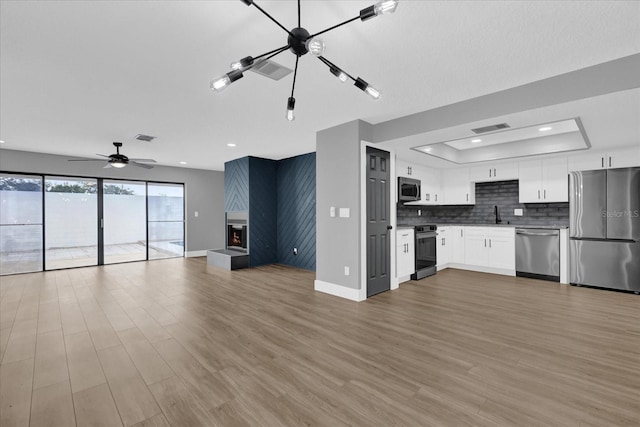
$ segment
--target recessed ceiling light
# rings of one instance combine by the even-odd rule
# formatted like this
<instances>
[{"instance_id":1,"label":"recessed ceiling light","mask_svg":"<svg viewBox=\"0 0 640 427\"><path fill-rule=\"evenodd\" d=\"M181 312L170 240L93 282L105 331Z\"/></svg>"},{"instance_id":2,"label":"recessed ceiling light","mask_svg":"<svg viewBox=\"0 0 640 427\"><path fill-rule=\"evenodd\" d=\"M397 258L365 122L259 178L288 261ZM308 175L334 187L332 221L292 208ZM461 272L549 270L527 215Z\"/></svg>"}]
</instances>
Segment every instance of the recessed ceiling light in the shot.
<instances>
[{"instance_id":1,"label":"recessed ceiling light","mask_svg":"<svg viewBox=\"0 0 640 427\"><path fill-rule=\"evenodd\" d=\"M5 142L6 141L0 140L0 144L4 144Z\"/></svg>"},{"instance_id":2,"label":"recessed ceiling light","mask_svg":"<svg viewBox=\"0 0 640 427\"><path fill-rule=\"evenodd\" d=\"M479 143L483 141L480 139L473 139L472 138L471 143Z\"/></svg>"},{"instance_id":3,"label":"recessed ceiling light","mask_svg":"<svg viewBox=\"0 0 640 427\"><path fill-rule=\"evenodd\" d=\"M185 161L180 161L179 163L183 165L186 165L188 163Z\"/></svg>"},{"instance_id":4,"label":"recessed ceiling light","mask_svg":"<svg viewBox=\"0 0 640 427\"><path fill-rule=\"evenodd\" d=\"M424 149L425 152L430 152L431 150L431 148L429 147L425 148Z\"/></svg>"},{"instance_id":5,"label":"recessed ceiling light","mask_svg":"<svg viewBox=\"0 0 640 427\"><path fill-rule=\"evenodd\" d=\"M544 127L539 128L539 131L547 131L552 130L552 127L548 126Z\"/></svg>"},{"instance_id":6,"label":"recessed ceiling light","mask_svg":"<svg viewBox=\"0 0 640 427\"><path fill-rule=\"evenodd\" d=\"M236 147L236 144L234 143L228 143L227 146L230 147Z\"/></svg>"}]
</instances>

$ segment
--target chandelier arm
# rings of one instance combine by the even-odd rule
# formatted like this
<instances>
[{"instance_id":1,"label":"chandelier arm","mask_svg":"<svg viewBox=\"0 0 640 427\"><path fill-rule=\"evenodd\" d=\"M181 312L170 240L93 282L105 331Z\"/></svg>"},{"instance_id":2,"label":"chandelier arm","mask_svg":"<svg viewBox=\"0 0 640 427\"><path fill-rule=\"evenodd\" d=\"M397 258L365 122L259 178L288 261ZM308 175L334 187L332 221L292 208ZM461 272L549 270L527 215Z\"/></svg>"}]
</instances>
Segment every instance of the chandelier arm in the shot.
<instances>
[{"instance_id":1,"label":"chandelier arm","mask_svg":"<svg viewBox=\"0 0 640 427\"><path fill-rule=\"evenodd\" d=\"M297 73L298 66L299 56L296 56L296 61L294 71L293 81L291 93L291 98L293 98L294 97L294 93L296 81Z\"/></svg>"},{"instance_id":2,"label":"chandelier arm","mask_svg":"<svg viewBox=\"0 0 640 427\"><path fill-rule=\"evenodd\" d=\"M254 60L254 61L278 51L282 51L287 49L291 47L288 45L285 46L281 47L278 48L262 54L253 58Z\"/></svg>"},{"instance_id":3,"label":"chandelier arm","mask_svg":"<svg viewBox=\"0 0 640 427\"><path fill-rule=\"evenodd\" d=\"M279 22L274 18L267 12L254 2L250 3L253 5L266 16L290 35L293 36L292 33Z\"/></svg>"},{"instance_id":4,"label":"chandelier arm","mask_svg":"<svg viewBox=\"0 0 640 427\"><path fill-rule=\"evenodd\" d=\"M310 35L309 38L310 39L342 26L352 22L358 19L360 19L360 15L355 17L338 24L333 26L314 34Z\"/></svg>"},{"instance_id":5,"label":"chandelier arm","mask_svg":"<svg viewBox=\"0 0 640 427\"><path fill-rule=\"evenodd\" d=\"M273 53L265 58L264 57L264 61L265 61L274 57L285 51L291 47L288 45L278 49L275 53Z\"/></svg>"},{"instance_id":6,"label":"chandelier arm","mask_svg":"<svg viewBox=\"0 0 640 427\"><path fill-rule=\"evenodd\" d=\"M326 65L330 68L332 67L340 71L350 78L351 80L356 81L356 78L355 78L345 71L340 67L337 66L323 56L319 56L318 59L319 59Z\"/></svg>"}]
</instances>

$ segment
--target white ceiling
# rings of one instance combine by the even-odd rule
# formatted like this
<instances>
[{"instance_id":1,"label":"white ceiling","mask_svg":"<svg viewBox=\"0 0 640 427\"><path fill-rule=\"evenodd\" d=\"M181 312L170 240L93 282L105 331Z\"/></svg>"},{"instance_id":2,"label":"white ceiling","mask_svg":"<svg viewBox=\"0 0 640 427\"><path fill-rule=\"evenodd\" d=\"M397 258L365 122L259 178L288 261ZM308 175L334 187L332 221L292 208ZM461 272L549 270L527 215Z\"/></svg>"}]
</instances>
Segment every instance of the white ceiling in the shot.
<instances>
[{"instance_id":1,"label":"white ceiling","mask_svg":"<svg viewBox=\"0 0 640 427\"><path fill-rule=\"evenodd\" d=\"M340 84L318 60L308 55L301 58L296 89L296 120L290 124L284 117L293 76L274 82L250 72L219 95L209 89L210 80L227 72L231 62L247 55L256 55L286 44L286 33L255 9L237 1L0 1L0 117L2 148L81 156L112 153L111 141L124 141L124 153L132 157L153 157L163 165L179 166L178 161L188 161L187 167L222 170L225 161L248 155L277 159L314 151L316 131L356 119L376 123L484 95L640 52L640 1L579 1L557 2L527 1L402 1L395 14L352 23L323 36L327 46L326 57L355 76L361 76L383 92L382 100L374 101L353 86ZM302 24L312 33L354 16L373 1L302 1ZM255 1L289 28L296 23L296 1ZM523 126L544 122L542 112L518 113ZM465 137L470 127L436 133L440 141ZM610 114L594 99L584 101L585 114ZM295 57L287 51L274 59L293 69ZM132 140L138 132L158 136L151 144ZM585 116L577 103L571 103L572 114L551 120ZM633 104L637 93L626 101Z\"/></svg>"}]
</instances>

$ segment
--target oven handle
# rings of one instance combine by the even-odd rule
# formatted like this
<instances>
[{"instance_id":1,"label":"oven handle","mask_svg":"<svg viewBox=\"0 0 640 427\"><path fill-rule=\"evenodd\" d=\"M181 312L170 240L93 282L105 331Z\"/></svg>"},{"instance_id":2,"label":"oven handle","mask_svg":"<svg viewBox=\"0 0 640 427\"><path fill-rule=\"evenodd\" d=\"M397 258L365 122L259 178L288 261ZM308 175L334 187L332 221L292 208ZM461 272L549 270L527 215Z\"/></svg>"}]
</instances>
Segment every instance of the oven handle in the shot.
<instances>
[{"instance_id":1,"label":"oven handle","mask_svg":"<svg viewBox=\"0 0 640 427\"><path fill-rule=\"evenodd\" d=\"M436 232L425 232L423 233L417 233L415 237L416 240L423 239L434 238L438 235L437 234Z\"/></svg>"}]
</instances>

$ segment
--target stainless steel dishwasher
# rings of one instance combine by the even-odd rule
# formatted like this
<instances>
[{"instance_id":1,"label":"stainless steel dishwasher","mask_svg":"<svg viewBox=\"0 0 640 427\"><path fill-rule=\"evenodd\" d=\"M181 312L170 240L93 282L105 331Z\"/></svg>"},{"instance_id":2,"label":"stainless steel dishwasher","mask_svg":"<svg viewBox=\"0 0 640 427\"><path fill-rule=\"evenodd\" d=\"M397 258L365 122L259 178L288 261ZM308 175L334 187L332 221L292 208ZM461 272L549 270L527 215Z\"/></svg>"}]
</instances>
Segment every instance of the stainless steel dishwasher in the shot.
<instances>
[{"instance_id":1,"label":"stainless steel dishwasher","mask_svg":"<svg viewBox=\"0 0 640 427\"><path fill-rule=\"evenodd\" d=\"M528 229L516 229L516 275L522 277L527 277L558 282L560 281L559 264L560 240L559 236L560 232L556 229Z\"/></svg>"}]
</instances>

